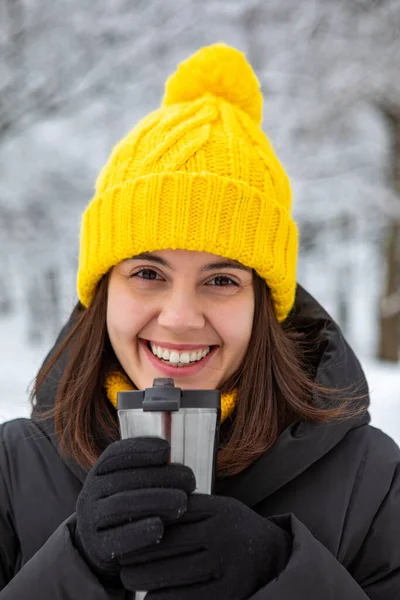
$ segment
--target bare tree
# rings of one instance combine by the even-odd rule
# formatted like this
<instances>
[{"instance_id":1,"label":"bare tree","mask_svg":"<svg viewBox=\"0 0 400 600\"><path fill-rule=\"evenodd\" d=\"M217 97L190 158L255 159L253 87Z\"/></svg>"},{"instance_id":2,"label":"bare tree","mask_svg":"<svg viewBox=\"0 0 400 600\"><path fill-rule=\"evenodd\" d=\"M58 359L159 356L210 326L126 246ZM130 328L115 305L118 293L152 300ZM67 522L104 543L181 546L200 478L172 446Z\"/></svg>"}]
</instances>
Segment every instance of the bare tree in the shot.
<instances>
[{"instance_id":1,"label":"bare tree","mask_svg":"<svg viewBox=\"0 0 400 600\"><path fill-rule=\"evenodd\" d=\"M400 354L400 210L398 216L393 215L388 225L387 239L385 240L386 270L386 283L380 307L380 337L379 356L384 359L398 362ZM397 106L383 106L382 108L387 118L391 140L392 174L393 186L400 199L400 98Z\"/></svg>"},{"instance_id":2,"label":"bare tree","mask_svg":"<svg viewBox=\"0 0 400 600\"><path fill-rule=\"evenodd\" d=\"M333 2L310 0L301 4L288 0L287 2L251 3L247 6L247 16L243 22L247 32L246 38L255 51L264 54L264 67L261 71L261 79L267 92L279 98L275 123L287 133L284 145L299 180L304 182L307 210L300 215L300 224L312 220L327 235L332 233L333 222L338 223L335 255L339 261L338 285L346 286L346 280L350 280L348 244L343 245L343 240L349 238L348 225L355 215L382 254L386 279L381 302L379 358L398 362L400 342L399 282L400 210L400 79L399 75L400 53L400 13L398 0L344 0ZM372 161L368 164L361 163L359 149L349 145L359 113L368 106L387 121L389 138L386 173L382 176ZM328 212L326 202L322 204L319 198L313 205L311 189L331 189L334 194ZM355 184L353 197L342 197L338 191L345 178L350 176ZM342 314L348 313L345 303L350 301L348 292L347 297L342 294L340 300ZM288 44L275 43L284 30ZM382 232L386 243L382 249Z\"/></svg>"},{"instance_id":3,"label":"bare tree","mask_svg":"<svg viewBox=\"0 0 400 600\"><path fill-rule=\"evenodd\" d=\"M334 95L335 101L332 105L331 116L333 123L340 123L340 111L367 103L381 111L389 126L388 131L390 141L387 172L392 181L391 186L397 197L397 203L386 207L386 243L383 254L385 262L386 281L381 302L379 358L394 361L399 361L400 336L399 283L400 270L400 80L398 76L400 60L400 14L398 2L394 0L344 0L340 4L341 13L333 10L329 11L330 20L322 19L317 21L320 29L324 31L323 40L314 49L327 59L325 64L329 65L325 78L327 91ZM332 3L325 4L332 7Z\"/></svg>"},{"instance_id":4,"label":"bare tree","mask_svg":"<svg viewBox=\"0 0 400 600\"><path fill-rule=\"evenodd\" d=\"M53 115L77 113L97 98L112 101L129 93L139 106L149 89L158 79L156 75L168 47L173 44L175 36L181 32L187 21L179 21L190 3L186 0L169 6L161 0L139 0L133 4L127 0L116 0L112 3L94 3L87 0L61 0L57 2L50 0L4 0L0 6L0 146L5 136L13 135L17 130Z\"/></svg>"}]
</instances>

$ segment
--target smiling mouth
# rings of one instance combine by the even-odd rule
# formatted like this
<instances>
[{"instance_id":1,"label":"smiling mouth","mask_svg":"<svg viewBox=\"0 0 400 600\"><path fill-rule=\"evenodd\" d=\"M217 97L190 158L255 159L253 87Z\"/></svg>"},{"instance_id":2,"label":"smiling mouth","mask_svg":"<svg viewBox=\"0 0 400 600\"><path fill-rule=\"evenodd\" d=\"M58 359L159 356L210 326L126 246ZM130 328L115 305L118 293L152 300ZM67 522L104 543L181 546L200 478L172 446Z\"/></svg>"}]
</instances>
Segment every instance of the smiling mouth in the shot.
<instances>
[{"instance_id":1,"label":"smiling mouth","mask_svg":"<svg viewBox=\"0 0 400 600\"><path fill-rule=\"evenodd\" d=\"M187 368L196 365L200 363L215 350L219 346L211 345L202 349L195 350L179 351L172 349L167 349L159 347L148 340L141 339L146 346L154 358L164 364L172 367Z\"/></svg>"}]
</instances>

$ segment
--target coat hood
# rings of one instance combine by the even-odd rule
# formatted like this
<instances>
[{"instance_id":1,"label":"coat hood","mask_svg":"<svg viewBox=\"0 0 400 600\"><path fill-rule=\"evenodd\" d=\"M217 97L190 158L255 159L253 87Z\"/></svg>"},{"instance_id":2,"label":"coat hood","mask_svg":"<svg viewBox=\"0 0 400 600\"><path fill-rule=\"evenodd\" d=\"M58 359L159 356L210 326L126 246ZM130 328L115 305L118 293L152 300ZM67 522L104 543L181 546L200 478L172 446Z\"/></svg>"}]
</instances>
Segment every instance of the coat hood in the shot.
<instances>
[{"instance_id":1,"label":"coat hood","mask_svg":"<svg viewBox=\"0 0 400 600\"><path fill-rule=\"evenodd\" d=\"M217 481L217 494L233 496L252 507L299 475L338 444L349 431L368 423L370 419L367 409L369 404L368 388L364 373L357 358L345 340L338 326L329 315L313 297L298 284L296 294L295 306L289 318L295 328L302 331L313 340L319 340L311 360L316 382L324 387L345 390L346 397L362 397L359 401L366 410L356 417L334 422L321 424L309 422L294 423L284 431L271 449L244 471L238 475ZM45 435L57 446L53 420L37 418L40 414L54 405L57 389L67 359L63 354L55 365L40 390L32 414L32 418ZM73 324L72 317L61 331L52 349L44 360L44 364L49 360L60 342L65 338ZM81 467L71 460L65 459L66 464L82 482L87 474ZM315 395L314 400L319 406L328 406L328 401ZM329 402L340 402L340 393Z\"/></svg>"}]
</instances>

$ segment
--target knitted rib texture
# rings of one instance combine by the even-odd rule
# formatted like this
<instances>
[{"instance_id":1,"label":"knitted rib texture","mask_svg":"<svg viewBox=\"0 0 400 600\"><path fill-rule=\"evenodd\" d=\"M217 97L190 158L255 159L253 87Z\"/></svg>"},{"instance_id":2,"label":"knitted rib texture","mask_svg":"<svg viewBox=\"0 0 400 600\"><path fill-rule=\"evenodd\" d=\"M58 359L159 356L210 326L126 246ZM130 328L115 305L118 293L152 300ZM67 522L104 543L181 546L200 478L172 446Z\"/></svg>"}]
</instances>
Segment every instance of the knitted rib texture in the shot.
<instances>
[{"instance_id":1,"label":"knitted rib texture","mask_svg":"<svg viewBox=\"0 0 400 600\"><path fill-rule=\"evenodd\" d=\"M241 52L223 44L216 44L202 49L182 63L166 83L165 94L161 108L148 115L117 144L98 178L94 196L83 215L77 287L80 301L87 307L93 299L97 283L112 266L141 252L168 249L182 249L207 252L236 260L253 269L266 281L271 291L278 320L285 319L294 302L298 243L296 226L291 216L291 191L288 177L265 134L261 131L262 97L258 81L252 69Z\"/></svg>"}]
</instances>

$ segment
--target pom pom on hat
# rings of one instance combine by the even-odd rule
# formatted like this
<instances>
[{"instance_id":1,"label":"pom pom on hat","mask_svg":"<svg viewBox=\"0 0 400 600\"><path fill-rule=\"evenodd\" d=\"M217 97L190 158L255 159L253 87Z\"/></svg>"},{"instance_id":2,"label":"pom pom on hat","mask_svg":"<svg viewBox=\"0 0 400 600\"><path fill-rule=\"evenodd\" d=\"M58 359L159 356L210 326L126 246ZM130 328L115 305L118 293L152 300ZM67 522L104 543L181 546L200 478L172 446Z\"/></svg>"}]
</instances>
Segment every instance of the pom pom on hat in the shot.
<instances>
[{"instance_id":1,"label":"pom pom on hat","mask_svg":"<svg viewBox=\"0 0 400 600\"><path fill-rule=\"evenodd\" d=\"M165 93L163 101L164 106L196 100L207 94L221 97L231 104L235 105L244 111L259 125L262 120L262 108L263 100L258 79L243 53L224 44L218 43L201 49L180 64L175 72L168 79L165 86Z\"/></svg>"}]
</instances>

